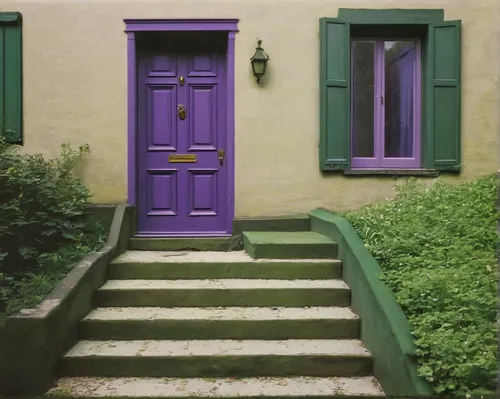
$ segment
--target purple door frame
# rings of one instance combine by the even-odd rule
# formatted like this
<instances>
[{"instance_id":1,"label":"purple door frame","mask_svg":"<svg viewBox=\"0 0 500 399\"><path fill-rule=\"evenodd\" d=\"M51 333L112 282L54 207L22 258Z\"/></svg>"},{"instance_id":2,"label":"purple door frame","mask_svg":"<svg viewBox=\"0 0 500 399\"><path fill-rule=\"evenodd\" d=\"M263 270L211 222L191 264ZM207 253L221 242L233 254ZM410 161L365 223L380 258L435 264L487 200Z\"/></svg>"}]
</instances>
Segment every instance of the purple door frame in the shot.
<instances>
[{"instance_id":1,"label":"purple door frame","mask_svg":"<svg viewBox=\"0 0 500 399\"><path fill-rule=\"evenodd\" d=\"M127 111L128 115L127 124L128 149L127 153L128 171L128 190L127 200L129 204L137 205L137 169L138 165L137 146L137 79L136 32L173 32L180 31L184 32L209 31L222 31L227 32L226 77L225 83L227 108L226 129L227 139L225 160L227 167L227 195L226 202L227 210L226 235L231 235L234 216L235 177L234 168L235 104L235 85L234 81L235 71L235 35L238 30L238 19L125 19L127 38ZM212 236L215 234L206 234Z\"/></svg>"}]
</instances>

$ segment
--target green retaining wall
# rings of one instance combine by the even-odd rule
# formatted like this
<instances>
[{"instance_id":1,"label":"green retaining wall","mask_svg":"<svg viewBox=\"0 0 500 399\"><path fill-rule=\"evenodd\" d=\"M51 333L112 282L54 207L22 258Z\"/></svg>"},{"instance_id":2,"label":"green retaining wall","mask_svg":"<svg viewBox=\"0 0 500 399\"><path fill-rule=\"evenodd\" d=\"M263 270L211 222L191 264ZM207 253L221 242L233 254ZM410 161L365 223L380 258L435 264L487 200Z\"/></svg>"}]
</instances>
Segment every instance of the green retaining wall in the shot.
<instances>
[{"instance_id":1,"label":"green retaining wall","mask_svg":"<svg viewBox=\"0 0 500 399\"><path fill-rule=\"evenodd\" d=\"M117 204L104 204L94 203L87 206L87 211L97 220L102 224L105 229L109 231L113 219Z\"/></svg>"},{"instance_id":2,"label":"green retaining wall","mask_svg":"<svg viewBox=\"0 0 500 399\"><path fill-rule=\"evenodd\" d=\"M127 249L128 240L132 232L134 208L121 203L115 209L106 245L99 251L87 255L80 262L76 263L71 271L55 289L35 309L26 309L17 314L7 318L4 330L0 335L0 393L4 395L31 396L44 394L51 386L55 379L60 360L66 351L76 344L78 337L78 328L80 321L92 308L92 299L95 291L107 280L108 262Z\"/></svg>"},{"instance_id":3,"label":"green retaining wall","mask_svg":"<svg viewBox=\"0 0 500 399\"><path fill-rule=\"evenodd\" d=\"M318 209L310 213L310 230L330 237L338 243L338 257L342 262L342 277L351 289L351 307L361 318L361 339L374 358L374 375L382 386L386 395L391 396L400 395L409 396L432 395L432 389L426 381L417 375L417 369L415 355L415 346L408 321L392 292L380 279L382 271L376 260L366 248L363 242L354 229L346 219L322 209Z\"/></svg>"}]
</instances>

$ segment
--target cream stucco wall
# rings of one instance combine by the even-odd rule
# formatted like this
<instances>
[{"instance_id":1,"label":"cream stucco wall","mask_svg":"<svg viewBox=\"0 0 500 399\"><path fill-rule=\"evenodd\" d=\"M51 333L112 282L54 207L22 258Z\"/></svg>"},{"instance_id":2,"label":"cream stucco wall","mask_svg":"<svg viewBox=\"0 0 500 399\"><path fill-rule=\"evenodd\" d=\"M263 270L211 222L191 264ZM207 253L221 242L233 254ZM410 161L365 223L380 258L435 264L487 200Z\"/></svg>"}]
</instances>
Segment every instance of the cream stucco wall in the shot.
<instances>
[{"instance_id":1,"label":"cream stucco wall","mask_svg":"<svg viewBox=\"0 0 500 399\"><path fill-rule=\"evenodd\" d=\"M25 151L56 155L61 142L89 143L92 151L84 166L84 179L94 193L94 202L118 202L126 199L126 132L126 37L123 18L239 18L239 30L236 40L236 215L241 216L268 215L308 211L319 206L335 209L356 207L393 196L394 180L385 178L347 178L340 175L322 176L318 166L318 89L319 51L318 18L326 16L335 17L339 8L444 8L446 20L463 20L463 96L462 149L463 171L458 179L466 179L496 171L498 154L499 74L500 0L406 0L321 0L294 1L282 0L82 0L1 0L0 11L20 11L23 15ZM249 59L253 53L257 38L262 38L264 47L271 57L264 86L257 86L251 73Z\"/></svg>"}]
</instances>

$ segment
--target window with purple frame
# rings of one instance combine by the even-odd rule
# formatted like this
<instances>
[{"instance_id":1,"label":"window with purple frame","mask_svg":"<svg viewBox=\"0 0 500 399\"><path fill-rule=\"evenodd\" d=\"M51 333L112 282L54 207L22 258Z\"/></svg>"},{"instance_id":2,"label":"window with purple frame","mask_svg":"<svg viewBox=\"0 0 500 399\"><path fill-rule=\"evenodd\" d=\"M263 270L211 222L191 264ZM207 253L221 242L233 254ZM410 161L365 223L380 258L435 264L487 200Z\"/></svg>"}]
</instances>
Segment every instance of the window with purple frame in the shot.
<instances>
[{"instance_id":1,"label":"window with purple frame","mask_svg":"<svg viewBox=\"0 0 500 399\"><path fill-rule=\"evenodd\" d=\"M420 41L413 39L400 39L396 40L356 38L352 40L352 72L351 104L352 168L385 169L402 169L420 168L420 159L421 61Z\"/></svg>"}]
</instances>

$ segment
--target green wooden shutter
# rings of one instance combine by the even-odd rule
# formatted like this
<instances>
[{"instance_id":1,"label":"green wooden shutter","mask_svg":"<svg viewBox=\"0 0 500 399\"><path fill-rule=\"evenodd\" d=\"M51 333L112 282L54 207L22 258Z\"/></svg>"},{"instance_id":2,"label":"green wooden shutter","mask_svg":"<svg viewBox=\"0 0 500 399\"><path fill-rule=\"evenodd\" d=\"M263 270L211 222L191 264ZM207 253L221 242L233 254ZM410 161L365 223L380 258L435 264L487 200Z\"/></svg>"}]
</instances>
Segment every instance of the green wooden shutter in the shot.
<instances>
[{"instance_id":1,"label":"green wooden shutter","mask_svg":"<svg viewBox=\"0 0 500 399\"><path fill-rule=\"evenodd\" d=\"M329 170L344 170L349 168L350 162L350 28L348 22L332 18L321 18L320 23L320 137L319 147L320 169L324 171Z\"/></svg>"},{"instance_id":2,"label":"green wooden shutter","mask_svg":"<svg viewBox=\"0 0 500 399\"><path fill-rule=\"evenodd\" d=\"M461 21L450 21L437 24L429 24L427 51L427 83L426 87L427 115L427 126L425 138L425 146L424 157L427 168L460 172L461 156Z\"/></svg>"},{"instance_id":3,"label":"green wooden shutter","mask_svg":"<svg viewBox=\"0 0 500 399\"><path fill-rule=\"evenodd\" d=\"M8 12L10 13L0 13L0 134L3 134L7 141L11 143L22 143L22 137L22 42L21 17L19 13Z\"/></svg>"}]
</instances>

